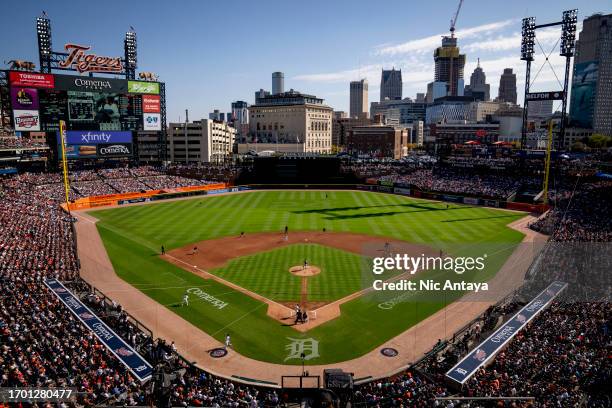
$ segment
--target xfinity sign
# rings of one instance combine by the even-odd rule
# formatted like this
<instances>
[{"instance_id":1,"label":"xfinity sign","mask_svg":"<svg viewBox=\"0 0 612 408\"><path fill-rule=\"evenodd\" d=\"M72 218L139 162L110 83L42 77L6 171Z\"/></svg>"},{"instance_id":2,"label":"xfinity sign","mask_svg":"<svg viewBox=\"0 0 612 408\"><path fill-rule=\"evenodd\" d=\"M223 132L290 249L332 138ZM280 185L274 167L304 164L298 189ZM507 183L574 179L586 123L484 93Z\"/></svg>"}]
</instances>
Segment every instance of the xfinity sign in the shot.
<instances>
[{"instance_id":1,"label":"xfinity sign","mask_svg":"<svg viewBox=\"0 0 612 408\"><path fill-rule=\"evenodd\" d=\"M132 143L132 132L128 131L66 131L66 144L83 145L109 144L110 143Z\"/></svg>"}]
</instances>

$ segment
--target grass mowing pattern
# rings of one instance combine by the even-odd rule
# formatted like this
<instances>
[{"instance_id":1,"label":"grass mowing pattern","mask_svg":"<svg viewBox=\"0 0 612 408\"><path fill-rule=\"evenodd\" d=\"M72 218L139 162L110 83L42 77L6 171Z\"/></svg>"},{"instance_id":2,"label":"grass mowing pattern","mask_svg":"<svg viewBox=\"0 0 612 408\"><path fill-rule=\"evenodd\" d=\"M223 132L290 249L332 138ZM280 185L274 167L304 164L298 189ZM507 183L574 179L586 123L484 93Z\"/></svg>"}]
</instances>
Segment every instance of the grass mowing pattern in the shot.
<instances>
[{"instance_id":1,"label":"grass mowing pattern","mask_svg":"<svg viewBox=\"0 0 612 408\"><path fill-rule=\"evenodd\" d=\"M290 273L289 267L301 265L305 258L310 265L315 265L321 269L321 273L308 278L308 301L331 301L344 297L361 289L360 273L362 260L360 256L341 250L316 244L295 244L289 246L252 255L233 259L223 267L214 269L210 272L236 284L275 301L300 301L301 278Z\"/></svg>"},{"instance_id":2,"label":"grass mowing pattern","mask_svg":"<svg viewBox=\"0 0 612 408\"><path fill-rule=\"evenodd\" d=\"M506 243L507 250L498 254L495 264L500 266L523 235L505 226L523 215L488 208L464 206L426 201L394 195L352 191L331 192L307 191L277 191L229 195L97 211L90 213L101 221L97 225L116 272L123 279L221 341L227 332L231 334L234 347L243 355L265 361L299 365L300 358L286 360L289 338L313 338L319 342L319 357L308 360L306 364L332 363L358 357L412 326L451 302L452 298L436 302L419 294L411 295L392 309L384 310L378 307L379 302L396 297L403 293L370 294L342 305L342 316L303 334L268 318L264 304L220 284L200 278L156 257L162 243L168 249L180 247L197 241L225 236L237 236L241 231L248 232L282 231L287 224L291 231L302 230L320 231L324 227L329 231L353 232L391 237L456 252L464 245L469 253L481 244ZM188 308L175 307L188 287L197 287L230 304L220 311L206 302L194 301ZM325 288L331 291L342 290L337 288Z\"/></svg>"}]
</instances>

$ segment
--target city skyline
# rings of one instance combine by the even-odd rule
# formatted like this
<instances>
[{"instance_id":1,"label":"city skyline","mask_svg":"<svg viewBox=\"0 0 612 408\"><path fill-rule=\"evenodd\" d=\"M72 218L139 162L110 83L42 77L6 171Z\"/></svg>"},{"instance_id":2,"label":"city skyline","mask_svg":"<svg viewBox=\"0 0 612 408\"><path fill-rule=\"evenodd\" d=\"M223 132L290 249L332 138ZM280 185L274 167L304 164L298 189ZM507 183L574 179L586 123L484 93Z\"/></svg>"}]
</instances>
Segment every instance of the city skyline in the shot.
<instances>
[{"instance_id":1,"label":"city skyline","mask_svg":"<svg viewBox=\"0 0 612 408\"><path fill-rule=\"evenodd\" d=\"M37 2L16 4L0 18L0 32L13 40L4 44L0 53L1 60L24 59L38 63L36 52L35 19L45 9L53 24L54 48L58 51L68 42L90 45L100 55L121 55L123 36L131 24L138 34L139 70L156 72L167 85L168 119L176 122L188 108L192 119L204 118L216 108L229 112L231 102L241 99L253 104L253 92L261 88L271 91L271 72L285 72L285 90L293 89L325 99L325 103L337 110L349 111L349 82L365 77L370 85L369 96L378 95L381 68L403 70L403 96L414 98L417 92L427 92L427 83L433 80L433 50L440 45L441 36L448 34L448 23L456 8L457 1L445 1L435 8L402 2L389 3L396 10L384 19L367 12L367 8L350 7L354 2L340 2L328 5L329 15L321 16L305 6L297 8L277 2L264 2L256 7L245 2L241 8L245 13L228 15L237 23L255 22L260 17L278 17L281 23L248 25L232 24L231 30L214 20L221 10L204 10L198 3L184 2L180 10L172 10L161 2L144 11L136 5L123 5L120 13L117 8L94 5L85 10L68 8L66 2ZM522 102L524 79L524 63L519 60L521 18L534 15L539 23L558 21L564 9L579 8L579 29L583 19L597 11L607 12L605 1L595 1L584 4L574 1L504 4L505 8L468 1L464 4L457 25L458 46L467 56L465 70L467 77L475 69L478 57L491 87L491 99L497 96L500 75L504 68L512 68L517 75L518 103ZM532 90L558 89L559 85L549 66L544 66ZM559 37L558 28L539 30L538 39L547 53ZM316 16L317 32L293 30L288 34L283 31L297 22L308 21ZM550 61L560 75L564 60L554 51ZM205 24L198 24L193 20L199 11L206 11ZM350 23L357 18L365 19L364 28ZM163 14L162 26L149 22ZM310 2L311 9L324 3ZM96 18L102 21L101 25L91 24ZM541 64L536 57L534 65L538 69ZM249 31L259 34L251 39ZM404 24L408 20L420 24Z\"/></svg>"}]
</instances>

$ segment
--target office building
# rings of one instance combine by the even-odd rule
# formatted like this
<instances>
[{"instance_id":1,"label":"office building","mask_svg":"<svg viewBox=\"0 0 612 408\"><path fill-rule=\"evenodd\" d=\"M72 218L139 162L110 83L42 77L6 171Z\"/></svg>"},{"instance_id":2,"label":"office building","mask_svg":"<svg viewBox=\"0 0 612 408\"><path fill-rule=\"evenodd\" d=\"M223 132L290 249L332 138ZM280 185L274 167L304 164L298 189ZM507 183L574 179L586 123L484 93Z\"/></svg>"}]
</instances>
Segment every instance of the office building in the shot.
<instances>
[{"instance_id":1,"label":"office building","mask_svg":"<svg viewBox=\"0 0 612 408\"><path fill-rule=\"evenodd\" d=\"M464 92L464 68L466 59L465 54L461 54L457 44L457 37L445 36L442 39L442 45L434 51L434 59L435 65L434 82L443 82L447 84L447 91L446 95L451 96L462 96Z\"/></svg>"},{"instance_id":2,"label":"office building","mask_svg":"<svg viewBox=\"0 0 612 408\"><path fill-rule=\"evenodd\" d=\"M415 102L420 103L424 103L426 102L425 93L417 93L416 96Z\"/></svg>"},{"instance_id":3,"label":"office building","mask_svg":"<svg viewBox=\"0 0 612 408\"><path fill-rule=\"evenodd\" d=\"M577 42L574 61L570 108L570 117L573 124L578 127L592 129L597 133L612 135L612 14L596 14L585 19Z\"/></svg>"},{"instance_id":4,"label":"office building","mask_svg":"<svg viewBox=\"0 0 612 408\"><path fill-rule=\"evenodd\" d=\"M209 119L212 120L220 121L224 121L225 117L225 114L221 112L220 111L219 109L215 109L213 112L209 113Z\"/></svg>"},{"instance_id":5,"label":"office building","mask_svg":"<svg viewBox=\"0 0 612 408\"><path fill-rule=\"evenodd\" d=\"M553 106L554 100L543 100L539 101L528 101L528 119L544 119L550 117L553 113Z\"/></svg>"},{"instance_id":6,"label":"office building","mask_svg":"<svg viewBox=\"0 0 612 408\"><path fill-rule=\"evenodd\" d=\"M272 94L274 95L279 94L284 92L284 73L282 72L276 72L272 73Z\"/></svg>"},{"instance_id":7,"label":"office building","mask_svg":"<svg viewBox=\"0 0 612 408\"><path fill-rule=\"evenodd\" d=\"M258 99L255 105L251 105L249 109L249 139L242 145L238 144L238 153L247 153L250 149L317 153L330 153L332 145L332 125L333 109L323 104L323 99L291 90L280 94L266 96Z\"/></svg>"},{"instance_id":8,"label":"office building","mask_svg":"<svg viewBox=\"0 0 612 408\"><path fill-rule=\"evenodd\" d=\"M352 117L334 118L332 125L332 145L336 147L338 151L339 150L345 150L349 133L353 127L358 126L365 126L369 125L373 123L372 119L363 116L361 117Z\"/></svg>"},{"instance_id":9,"label":"office building","mask_svg":"<svg viewBox=\"0 0 612 408\"><path fill-rule=\"evenodd\" d=\"M392 70L382 70L381 76L380 95L380 101L391 100L402 100L402 77L401 70L396 71L393 67Z\"/></svg>"},{"instance_id":10,"label":"office building","mask_svg":"<svg viewBox=\"0 0 612 408\"><path fill-rule=\"evenodd\" d=\"M350 82L350 117L368 117L368 83L367 79L362 79L358 81L354 81Z\"/></svg>"},{"instance_id":11,"label":"office building","mask_svg":"<svg viewBox=\"0 0 612 408\"><path fill-rule=\"evenodd\" d=\"M426 102L429 104L433 103L436 99L448 96L447 95L447 82L434 81L427 84L427 89Z\"/></svg>"},{"instance_id":12,"label":"office building","mask_svg":"<svg viewBox=\"0 0 612 408\"><path fill-rule=\"evenodd\" d=\"M193 163L222 163L228 160L231 154L236 133L235 129L224 122L210 119L204 119L188 123L170 123L168 135L168 156L171 162L188 164Z\"/></svg>"},{"instance_id":13,"label":"office building","mask_svg":"<svg viewBox=\"0 0 612 408\"><path fill-rule=\"evenodd\" d=\"M397 119L397 123L401 125L406 125L420 120L421 121L425 120L426 104L423 102L418 102L412 101L409 97L401 100L387 100L380 102L372 102L370 108L371 118L377 115L381 115L386 118L393 120Z\"/></svg>"},{"instance_id":14,"label":"office building","mask_svg":"<svg viewBox=\"0 0 612 408\"><path fill-rule=\"evenodd\" d=\"M474 102L474 98L462 96L463 97L452 97L448 96L446 97L436 99L433 104L427 106L426 111L425 122L427 125L435 123L464 123L470 121L471 109L471 103Z\"/></svg>"},{"instance_id":15,"label":"office building","mask_svg":"<svg viewBox=\"0 0 612 408\"><path fill-rule=\"evenodd\" d=\"M243 141L248 134L249 129L248 124L249 117L248 108L248 103L244 101L235 101L237 102L232 102L231 106L232 112L231 111L232 124L236 131L236 139L238 142Z\"/></svg>"},{"instance_id":16,"label":"office building","mask_svg":"<svg viewBox=\"0 0 612 408\"><path fill-rule=\"evenodd\" d=\"M350 154L365 155L370 157L383 158L399 159L407 155L408 143L408 131L406 128L380 124L374 124L366 126L355 126L350 130L347 142L347 150Z\"/></svg>"},{"instance_id":17,"label":"office building","mask_svg":"<svg viewBox=\"0 0 612 408\"><path fill-rule=\"evenodd\" d=\"M270 96L270 92L263 89L258 90L260 91L255 91L255 101L256 103L258 99L268 97L266 96Z\"/></svg>"},{"instance_id":18,"label":"office building","mask_svg":"<svg viewBox=\"0 0 612 408\"><path fill-rule=\"evenodd\" d=\"M511 68L505 68L500 78L498 96L497 100L501 102L507 102L515 104L517 103L517 94L516 75Z\"/></svg>"},{"instance_id":19,"label":"office building","mask_svg":"<svg viewBox=\"0 0 612 408\"><path fill-rule=\"evenodd\" d=\"M480 66L480 62L478 58L477 66L471 75L470 80L470 84L465 86L465 96L473 96L476 100L485 101L485 102L490 100L490 85L486 83L486 76L483 70Z\"/></svg>"},{"instance_id":20,"label":"office building","mask_svg":"<svg viewBox=\"0 0 612 408\"><path fill-rule=\"evenodd\" d=\"M347 118L348 116L346 112L344 111L335 111L333 112L334 116L334 119L338 119Z\"/></svg>"}]
</instances>

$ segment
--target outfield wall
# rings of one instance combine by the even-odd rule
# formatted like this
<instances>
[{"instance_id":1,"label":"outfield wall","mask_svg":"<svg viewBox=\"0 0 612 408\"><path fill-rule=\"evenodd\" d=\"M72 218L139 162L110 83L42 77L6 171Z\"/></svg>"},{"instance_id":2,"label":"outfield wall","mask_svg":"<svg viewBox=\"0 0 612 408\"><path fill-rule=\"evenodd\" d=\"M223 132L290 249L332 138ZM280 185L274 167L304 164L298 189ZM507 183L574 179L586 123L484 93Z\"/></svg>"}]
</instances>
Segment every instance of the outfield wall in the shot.
<instances>
[{"instance_id":1,"label":"outfield wall","mask_svg":"<svg viewBox=\"0 0 612 408\"><path fill-rule=\"evenodd\" d=\"M228 192L230 187L227 183L216 183L200 186L196 186L180 187L171 189L155 190L149 190L141 192L136 192L94 196L78 199L69 203L70 205L62 204L64 209L75 210L82 210L100 207L152 201L168 198L186 197L196 195L211 194L219 191Z\"/></svg>"}]
</instances>

